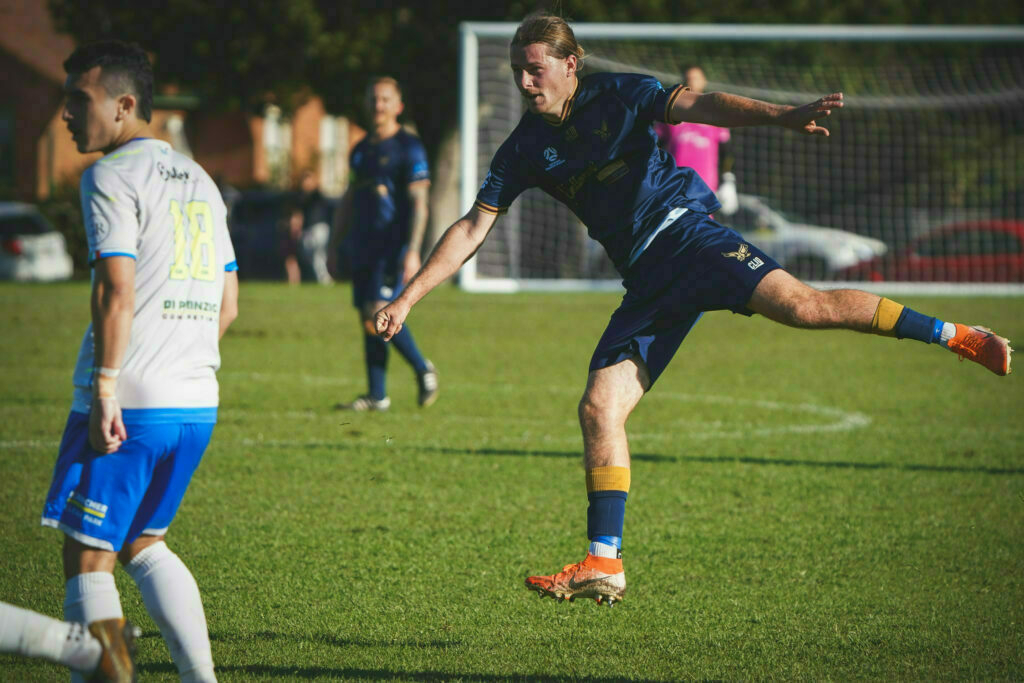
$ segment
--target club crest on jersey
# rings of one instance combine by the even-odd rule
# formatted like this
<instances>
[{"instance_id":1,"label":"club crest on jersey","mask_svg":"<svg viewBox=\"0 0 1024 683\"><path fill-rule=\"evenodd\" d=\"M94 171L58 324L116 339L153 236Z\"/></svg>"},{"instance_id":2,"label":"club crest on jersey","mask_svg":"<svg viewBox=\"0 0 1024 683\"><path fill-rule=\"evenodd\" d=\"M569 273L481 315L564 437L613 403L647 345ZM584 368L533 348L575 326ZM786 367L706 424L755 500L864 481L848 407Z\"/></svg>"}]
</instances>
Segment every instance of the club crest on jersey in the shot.
<instances>
[{"instance_id":1,"label":"club crest on jersey","mask_svg":"<svg viewBox=\"0 0 1024 683\"><path fill-rule=\"evenodd\" d=\"M591 131L605 143L610 137L610 133L607 126L607 122L603 120L602 123L601 128Z\"/></svg>"},{"instance_id":2,"label":"club crest on jersey","mask_svg":"<svg viewBox=\"0 0 1024 683\"><path fill-rule=\"evenodd\" d=\"M744 262L750 255L749 246L741 243L739 246L737 251L729 252L721 252L722 256L728 258L735 258L740 262Z\"/></svg>"},{"instance_id":3,"label":"club crest on jersey","mask_svg":"<svg viewBox=\"0 0 1024 683\"><path fill-rule=\"evenodd\" d=\"M553 147L549 146L544 150L543 154L547 164L544 170L549 170L562 164L565 163L565 160L559 159L557 150Z\"/></svg>"},{"instance_id":4,"label":"club crest on jersey","mask_svg":"<svg viewBox=\"0 0 1024 683\"><path fill-rule=\"evenodd\" d=\"M93 233L94 239L97 242L102 240L110 233L110 227L104 218L94 215L89 224Z\"/></svg>"}]
</instances>

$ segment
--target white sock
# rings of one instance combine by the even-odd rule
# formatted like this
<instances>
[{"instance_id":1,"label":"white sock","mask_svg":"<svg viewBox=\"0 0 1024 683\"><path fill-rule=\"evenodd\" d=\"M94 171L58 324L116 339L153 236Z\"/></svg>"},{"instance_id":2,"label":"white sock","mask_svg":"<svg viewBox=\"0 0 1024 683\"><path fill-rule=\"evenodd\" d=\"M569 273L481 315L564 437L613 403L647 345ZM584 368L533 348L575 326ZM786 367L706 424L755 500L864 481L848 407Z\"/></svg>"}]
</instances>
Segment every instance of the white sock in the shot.
<instances>
[{"instance_id":1,"label":"white sock","mask_svg":"<svg viewBox=\"0 0 1024 683\"><path fill-rule=\"evenodd\" d=\"M125 568L138 587L148 612L158 626L169 649L183 682L216 682L207 625L198 586L193 576L181 559L162 541L148 547L136 555Z\"/></svg>"},{"instance_id":2,"label":"white sock","mask_svg":"<svg viewBox=\"0 0 1024 683\"><path fill-rule=\"evenodd\" d=\"M92 672L98 664L102 651L100 643L88 631L83 624L62 621L28 610L0 602L0 652L13 653L28 657L41 658L79 671Z\"/></svg>"},{"instance_id":3,"label":"white sock","mask_svg":"<svg viewBox=\"0 0 1024 683\"><path fill-rule=\"evenodd\" d=\"M68 580L65 588L64 617L66 621L87 624L100 620L123 618L123 613L113 575L107 572L91 572L77 575ZM80 683L85 679L74 672L71 677L72 683Z\"/></svg>"},{"instance_id":4,"label":"white sock","mask_svg":"<svg viewBox=\"0 0 1024 683\"><path fill-rule=\"evenodd\" d=\"M590 542L588 553L597 557L616 558L620 557L619 549L614 546L596 541L592 541Z\"/></svg>"},{"instance_id":5,"label":"white sock","mask_svg":"<svg viewBox=\"0 0 1024 683\"><path fill-rule=\"evenodd\" d=\"M944 347L948 341L954 337L956 333L956 327L954 323L944 322L942 330L940 334L940 342Z\"/></svg>"}]
</instances>

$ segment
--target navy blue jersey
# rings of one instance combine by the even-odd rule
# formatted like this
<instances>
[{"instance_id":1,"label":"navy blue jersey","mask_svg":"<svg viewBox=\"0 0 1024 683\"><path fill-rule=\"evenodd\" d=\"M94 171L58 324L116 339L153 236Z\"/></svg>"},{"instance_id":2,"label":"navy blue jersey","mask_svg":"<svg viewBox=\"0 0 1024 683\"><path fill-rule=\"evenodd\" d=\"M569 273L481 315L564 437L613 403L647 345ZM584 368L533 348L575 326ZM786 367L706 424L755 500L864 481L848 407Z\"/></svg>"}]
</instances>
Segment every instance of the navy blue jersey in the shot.
<instances>
[{"instance_id":1,"label":"navy blue jersey","mask_svg":"<svg viewBox=\"0 0 1024 683\"><path fill-rule=\"evenodd\" d=\"M391 137L374 142L369 136L356 145L350 158L350 178L352 197L351 235L355 249L364 256L372 254L383 257L396 252L407 244L410 236L412 203L407 189L409 184L430 178L425 150L418 137L402 129Z\"/></svg>"},{"instance_id":2,"label":"navy blue jersey","mask_svg":"<svg viewBox=\"0 0 1024 683\"><path fill-rule=\"evenodd\" d=\"M672 103L685 88L678 86L667 92L656 79L644 75L599 73L580 79L572 97L568 99L558 122L527 111L495 155L488 174L478 194L475 208L493 214L503 214L514 199L528 188L538 187L568 206L588 228L589 235L603 245L619 272L623 273L671 209L682 208L706 214L721 207L713 193L691 168L677 168L671 157L658 148L652 126L653 121L669 122ZM685 241L695 236L683 235Z\"/></svg>"}]
</instances>

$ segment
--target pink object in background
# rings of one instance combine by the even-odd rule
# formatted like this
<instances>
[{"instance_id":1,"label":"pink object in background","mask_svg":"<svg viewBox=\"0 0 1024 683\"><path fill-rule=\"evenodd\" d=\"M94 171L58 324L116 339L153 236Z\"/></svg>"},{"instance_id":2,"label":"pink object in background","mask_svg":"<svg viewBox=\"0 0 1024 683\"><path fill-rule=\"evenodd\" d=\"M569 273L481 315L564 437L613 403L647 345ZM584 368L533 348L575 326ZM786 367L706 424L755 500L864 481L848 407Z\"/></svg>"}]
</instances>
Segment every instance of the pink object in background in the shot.
<instances>
[{"instance_id":1,"label":"pink object in background","mask_svg":"<svg viewBox=\"0 0 1024 683\"><path fill-rule=\"evenodd\" d=\"M665 150L673 156L677 165L693 168L713 191L717 191L719 186L719 145L730 140L730 133L728 129L703 124L686 122L676 125L672 125L656 122L653 127Z\"/></svg>"}]
</instances>

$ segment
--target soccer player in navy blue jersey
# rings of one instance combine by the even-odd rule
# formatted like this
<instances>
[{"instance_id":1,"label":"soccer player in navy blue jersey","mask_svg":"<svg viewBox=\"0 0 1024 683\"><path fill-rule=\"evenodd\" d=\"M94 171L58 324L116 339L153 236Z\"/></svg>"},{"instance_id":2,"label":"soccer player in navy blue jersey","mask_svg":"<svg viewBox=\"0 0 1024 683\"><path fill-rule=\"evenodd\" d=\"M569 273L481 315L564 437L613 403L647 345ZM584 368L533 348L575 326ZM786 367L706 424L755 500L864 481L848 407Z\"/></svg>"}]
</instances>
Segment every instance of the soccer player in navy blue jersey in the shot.
<instances>
[{"instance_id":1,"label":"soccer player in navy blue jersey","mask_svg":"<svg viewBox=\"0 0 1024 683\"><path fill-rule=\"evenodd\" d=\"M552 15L534 14L522 21L510 45L511 72L529 110L496 154L473 208L446 232L423 267L395 300L376 314L376 329L386 339L399 332L413 304L451 275L477 250L500 214L526 188L539 187L569 206L606 250L622 276L626 292L591 357L587 384L579 405L588 496L587 527L590 544L586 558L553 575L528 577L526 587L559 599L589 597L611 605L622 598L626 587L620 552L626 499L630 484L629 455L625 424L628 416L656 380L703 311L727 310L746 315L757 313L789 326L818 329L841 328L939 344L1002 375L1009 373L1010 349L1007 340L981 328L943 322L859 289L819 291L797 280L757 247L709 216L721 206L713 193L691 168L677 168L671 157L657 147L651 124L690 122L719 126L776 125L810 136L829 136L818 121L844 105L841 92L795 108L722 93L697 94L679 86L666 89L652 77L632 74L599 74L578 78L583 52L566 21Z\"/></svg>"},{"instance_id":2,"label":"soccer player in navy blue jersey","mask_svg":"<svg viewBox=\"0 0 1024 683\"><path fill-rule=\"evenodd\" d=\"M350 162L350 189L343 202L333 243L345 232L351 258L354 305L360 310L363 327L364 352L368 381L368 392L347 403L336 404L337 409L363 411L385 411L391 406L386 390L388 348L384 339L377 335L373 321L375 312L399 295L406 280L416 273L421 264L420 251L428 217L429 170L425 151L418 137L403 128L397 119L404 109L399 83L391 77L378 77L369 84L366 105L374 130L352 150ZM410 331L406 328L388 338L417 374L419 406L430 406L438 396L438 374L432 363L422 355Z\"/></svg>"}]
</instances>

